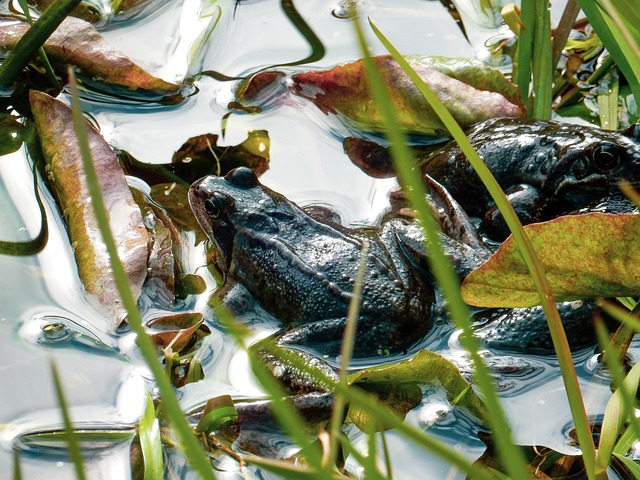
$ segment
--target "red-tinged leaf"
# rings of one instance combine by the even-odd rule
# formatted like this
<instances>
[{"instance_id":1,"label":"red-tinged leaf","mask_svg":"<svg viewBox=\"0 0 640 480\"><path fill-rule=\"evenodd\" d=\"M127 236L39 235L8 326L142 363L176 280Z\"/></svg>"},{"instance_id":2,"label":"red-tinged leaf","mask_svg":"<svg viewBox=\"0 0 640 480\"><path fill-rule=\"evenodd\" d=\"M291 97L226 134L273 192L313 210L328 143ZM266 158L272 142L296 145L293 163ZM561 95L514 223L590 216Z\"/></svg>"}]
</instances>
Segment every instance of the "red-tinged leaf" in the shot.
<instances>
[{"instance_id":1,"label":"red-tinged leaf","mask_svg":"<svg viewBox=\"0 0 640 480\"><path fill-rule=\"evenodd\" d=\"M161 317L149 322L148 326L155 330L148 334L153 340L156 345L162 348L166 348L170 346L172 351L179 352L192 343L194 339L199 339L209 334L210 330L205 324L201 313L195 313L187 312L184 313Z\"/></svg>"},{"instance_id":2,"label":"red-tinged leaf","mask_svg":"<svg viewBox=\"0 0 640 480\"><path fill-rule=\"evenodd\" d=\"M411 65L444 103L462 128L493 117L525 117L526 112L516 87L499 72L471 59L449 59L442 57L415 57L407 57ZM366 130L383 131L382 114L370 94L363 61L359 61L338 66L330 70L300 73L292 76L292 89L294 93L309 99L325 114L333 113L345 118ZM396 107L400 125L408 132L432 136L448 136L447 130L421 93L391 56L379 56L374 59L387 87L392 101Z\"/></svg>"},{"instance_id":3,"label":"red-tinged leaf","mask_svg":"<svg viewBox=\"0 0 640 480\"><path fill-rule=\"evenodd\" d=\"M62 65L71 64L78 68L82 74L104 83L126 88L130 90L141 90L166 93L176 92L180 87L176 84L165 81L146 72L122 53L112 48L94 27L89 22L68 16L44 44L44 48L50 60L54 63ZM29 28L29 24L25 22L11 21L0 22L0 49L7 50L13 49L18 41Z\"/></svg>"},{"instance_id":4,"label":"red-tinged leaf","mask_svg":"<svg viewBox=\"0 0 640 480\"><path fill-rule=\"evenodd\" d=\"M87 2L82 2L72 11L71 15L92 23L98 22L101 18L100 13L95 6ZM35 6L40 13L43 12L58 0L28 0L28 3Z\"/></svg>"},{"instance_id":5,"label":"red-tinged leaf","mask_svg":"<svg viewBox=\"0 0 640 480\"><path fill-rule=\"evenodd\" d=\"M60 208L63 213L74 250L80 276L87 291L115 317L115 326L121 321L124 313L113 279L107 251L101 239L91 203L72 118L72 111L67 105L41 92L32 91L29 96L39 138L47 165L48 178L55 192ZM112 150L91 124L87 122L88 140L104 198L110 215L110 226L117 244L118 252L127 273L134 296L139 297L147 272L147 265L149 237L142 221L142 215L129 189L124 175Z\"/></svg>"},{"instance_id":6,"label":"red-tinged leaf","mask_svg":"<svg viewBox=\"0 0 640 480\"><path fill-rule=\"evenodd\" d=\"M614 214L590 213L581 215L561 217L547 222L529 225L525 228L537 255L545 269L547 278L558 301L590 297L637 296L640 292L640 277L637 266L640 259L640 214ZM467 276L462 285L462 294L465 301L471 305L491 307L530 307L540 302L526 266L511 236L487 262Z\"/></svg>"}]
</instances>

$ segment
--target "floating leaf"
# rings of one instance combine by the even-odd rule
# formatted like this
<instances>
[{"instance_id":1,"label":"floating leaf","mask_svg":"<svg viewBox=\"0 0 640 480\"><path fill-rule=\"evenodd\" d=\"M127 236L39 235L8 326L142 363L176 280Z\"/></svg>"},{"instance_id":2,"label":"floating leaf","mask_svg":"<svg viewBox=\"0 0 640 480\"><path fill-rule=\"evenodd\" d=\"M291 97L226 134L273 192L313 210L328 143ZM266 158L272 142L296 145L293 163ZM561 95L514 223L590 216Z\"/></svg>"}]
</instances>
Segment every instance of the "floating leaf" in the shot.
<instances>
[{"instance_id":1,"label":"floating leaf","mask_svg":"<svg viewBox=\"0 0 640 480\"><path fill-rule=\"evenodd\" d=\"M269 160L270 140L267 132L263 130L249 132L248 137L244 142L236 146L217 146L219 136L215 134L205 134L190 138L173 154L171 169L182 178L188 179L190 183L208 174L224 175L234 168L245 166L253 169L259 176L269 168Z\"/></svg>"},{"instance_id":2,"label":"floating leaf","mask_svg":"<svg viewBox=\"0 0 640 480\"><path fill-rule=\"evenodd\" d=\"M170 347L174 352L179 352L195 341L209 334L210 330L204 323L202 314L188 312L179 314L166 316L155 319L147 324L155 330L148 334L158 346L162 348Z\"/></svg>"},{"instance_id":3,"label":"floating leaf","mask_svg":"<svg viewBox=\"0 0 640 480\"><path fill-rule=\"evenodd\" d=\"M229 395L223 395L208 400L203 413L196 427L196 431L209 434L217 430L230 422L234 421L238 417L238 413L232 399Z\"/></svg>"},{"instance_id":4,"label":"floating leaf","mask_svg":"<svg viewBox=\"0 0 640 480\"><path fill-rule=\"evenodd\" d=\"M176 183L188 187L196 180L206 175L215 174L219 171L223 175L233 168L240 166L247 166L253 169L259 175L268 170L269 160L270 140L267 132L262 130L248 132L247 140L238 145L230 146L217 146L218 135L212 134L201 135L190 139L173 155L172 163L166 164L152 164L140 162L122 151L120 158L123 168L128 174L139 177L152 186L161 183L171 184Z\"/></svg>"},{"instance_id":5,"label":"floating leaf","mask_svg":"<svg viewBox=\"0 0 640 480\"><path fill-rule=\"evenodd\" d=\"M410 359L396 363L367 368L349 376L349 382L353 385L362 386L370 390L373 385L378 384L398 385L407 384L429 384L437 381L441 384L449 399L453 403L466 408L482 422L488 424L487 420L488 416L485 406L466 380L462 376L454 364L437 353L426 350L422 350ZM405 411L405 400L411 401L412 395L411 391L405 388L400 388L395 394L390 396L391 402L388 406L397 407L396 411Z\"/></svg>"},{"instance_id":6,"label":"floating leaf","mask_svg":"<svg viewBox=\"0 0 640 480\"><path fill-rule=\"evenodd\" d=\"M114 284L107 251L98 232L98 228L89 195L73 124L71 109L63 103L41 92L32 91L30 95L31 105L39 138L47 165L48 178L55 191L60 208L63 213L74 250L80 276L87 291L116 318L116 325L122 320L124 311ZM129 189L124 175L112 150L96 130L86 121L88 140L104 198L110 213L110 225L116 241L119 255L122 260L135 297L139 297L147 272L148 244L149 238L142 221L141 213Z\"/></svg>"},{"instance_id":7,"label":"floating leaf","mask_svg":"<svg viewBox=\"0 0 640 480\"><path fill-rule=\"evenodd\" d=\"M444 103L462 128L493 117L525 117L526 113L517 88L499 72L488 68L481 63L470 59L450 59L442 57L425 57L413 56L407 58L411 65ZM362 60L338 66L330 70L305 72L293 75L291 88L294 93L309 99L325 114L333 113L341 115L366 130L384 131L381 112L378 105L371 97ZM387 86L398 115L399 124L408 132L432 136L448 136L447 130L418 89L390 55L374 57L375 62Z\"/></svg>"},{"instance_id":8,"label":"floating leaf","mask_svg":"<svg viewBox=\"0 0 640 480\"><path fill-rule=\"evenodd\" d=\"M89 22L68 16L44 44L45 53L53 63L64 65L70 64L75 66L85 75L101 82L126 88L130 90L142 90L165 93L177 92L180 87L176 84L168 82L153 76L145 71L120 52L112 48L95 28ZM0 22L0 48L4 50L12 50L18 41L30 27L27 22L11 21Z\"/></svg>"},{"instance_id":9,"label":"floating leaf","mask_svg":"<svg viewBox=\"0 0 640 480\"><path fill-rule=\"evenodd\" d=\"M525 227L537 256L543 264L549 282L557 300L570 300L587 297L637 296L640 292L640 278L637 273L640 251L637 244L640 237L640 214L615 214L589 213L581 215L561 217L547 222L529 225ZM462 286L462 294L465 301L471 305L493 307L529 307L539 303L539 298L525 264L511 236L486 263L466 277Z\"/></svg>"}]
</instances>

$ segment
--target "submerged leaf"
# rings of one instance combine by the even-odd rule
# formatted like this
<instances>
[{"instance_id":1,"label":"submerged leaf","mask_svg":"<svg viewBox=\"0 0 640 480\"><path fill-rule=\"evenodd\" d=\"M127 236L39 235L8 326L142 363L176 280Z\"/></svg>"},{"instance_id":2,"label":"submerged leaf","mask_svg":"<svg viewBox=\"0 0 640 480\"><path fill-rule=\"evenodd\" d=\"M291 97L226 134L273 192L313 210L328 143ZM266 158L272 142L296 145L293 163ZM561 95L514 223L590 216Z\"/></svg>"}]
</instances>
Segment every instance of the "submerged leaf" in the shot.
<instances>
[{"instance_id":1,"label":"submerged leaf","mask_svg":"<svg viewBox=\"0 0 640 480\"><path fill-rule=\"evenodd\" d=\"M176 92L180 87L176 84L167 82L148 73L120 52L112 48L95 28L89 22L68 16L44 44L45 51L52 62L63 65L71 64L76 67L85 75L105 83L122 87L132 90L142 90L166 93ZM0 22L0 50L12 50L20 39L30 27L27 22L11 21Z\"/></svg>"},{"instance_id":2,"label":"submerged leaf","mask_svg":"<svg viewBox=\"0 0 640 480\"><path fill-rule=\"evenodd\" d=\"M184 313L161 317L149 322L148 326L154 329L149 335L157 346L164 348L170 347L175 352L181 352L184 348L205 336L210 334L210 330L205 324L201 313L195 313L188 312Z\"/></svg>"},{"instance_id":3,"label":"submerged leaf","mask_svg":"<svg viewBox=\"0 0 640 480\"><path fill-rule=\"evenodd\" d=\"M438 381L442 386L451 402L466 408L482 422L487 423L488 416L485 406L466 380L462 376L454 364L437 353L426 350L422 350L413 357L405 361L364 369L349 376L349 382L353 385L362 386L371 391L374 385L380 385L384 384L398 386L410 384L428 384ZM389 406L397 411L406 413L406 406L416 399L410 388L403 387L396 390L394 394L389 396L390 400Z\"/></svg>"},{"instance_id":4,"label":"submerged leaf","mask_svg":"<svg viewBox=\"0 0 640 480\"><path fill-rule=\"evenodd\" d=\"M231 146L217 146L219 136L215 134L204 134L188 139L179 150L174 153L172 160L171 169L182 178L187 178L190 183L203 176L211 174L224 175L234 168L245 166L252 169L259 175L265 172L269 166L269 160L270 140L267 132L263 130L250 131L246 140L239 145Z\"/></svg>"},{"instance_id":5,"label":"submerged leaf","mask_svg":"<svg viewBox=\"0 0 640 480\"><path fill-rule=\"evenodd\" d=\"M89 194L72 118L72 111L67 105L41 92L32 91L30 95L31 106L45 159L47 164L48 178L55 191L58 202L65 219L76 259L80 276L87 291L116 318L116 326L123 318L124 310L119 300L119 295L114 284L108 254L100 236ZM149 238L142 221L141 213L129 189L124 175L112 150L98 132L87 122L88 141L104 198L110 214L110 225L135 298L139 296L146 276Z\"/></svg>"},{"instance_id":6,"label":"submerged leaf","mask_svg":"<svg viewBox=\"0 0 640 480\"><path fill-rule=\"evenodd\" d=\"M640 237L640 214L615 214L589 213L580 215L562 217L543 223L528 225L525 229L540 261L543 265L549 282L557 300L569 300L587 297L637 296L640 292L640 277L637 272L637 266L640 259L638 244ZM466 277L462 286L462 294L465 301L471 305L491 307L529 307L539 303L538 295L519 251L510 236L486 263Z\"/></svg>"},{"instance_id":7,"label":"submerged leaf","mask_svg":"<svg viewBox=\"0 0 640 480\"><path fill-rule=\"evenodd\" d=\"M434 91L447 107L462 128L493 117L525 117L526 112L516 87L499 72L488 68L479 62L468 59L450 59L442 57L425 57L414 56L406 58L420 76ZM337 66L330 70L300 73L292 76L292 92L313 101L316 106L326 114L333 113L338 114L357 124L361 128L374 131L383 131L383 119L379 107L370 94L363 61L359 60L353 63ZM396 107L400 126L411 133L433 136L448 136L446 128L417 88L391 56L386 55L373 58L384 80L393 103Z\"/></svg>"}]
</instances>

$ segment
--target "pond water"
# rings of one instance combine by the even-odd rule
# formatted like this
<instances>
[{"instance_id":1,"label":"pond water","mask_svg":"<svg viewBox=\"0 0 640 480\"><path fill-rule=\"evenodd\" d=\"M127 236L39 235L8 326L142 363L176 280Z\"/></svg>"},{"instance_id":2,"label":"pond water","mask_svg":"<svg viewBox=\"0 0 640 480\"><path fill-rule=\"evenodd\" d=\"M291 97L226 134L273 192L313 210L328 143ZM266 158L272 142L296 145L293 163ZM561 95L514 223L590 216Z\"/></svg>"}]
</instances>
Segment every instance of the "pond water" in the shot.
<instances>
[{"instance_id":1,"label":"pond water","mask_svg":"<svg viewBox=\"0 0 640 480\"><path fill-rule=\"evenodd\" d=\"M132 102L89 91L83 94L82 104L109 143L144 163L167 163L188 138L207 133L224 134L223 144L234 145L243 141L251 130L269 131L271 165L260 181L302 205L323 204L337 211L346 225L374 225L388 205L388 193L396 181L371 179L352 164L342 150L344 127L301 101L290 99L255 116L228 111L236 82L219 80L220 76L241 77L274 65L287 72L330 66L360 58L352 25L340 16L347 2L312 0L295 2L295 7L326 49L319 59L304 60L317 53L289 17L283 3L275 0L224 1L202 0L151 1L133 17L98 26L107 40L150 72L169 81L188 81L191 95L178 105ZM0 374L0 479L12 478L14 451L20 452L23 478L73 478L73 470L65 454L63 441L41 440L34 433L61 430L61 419L52 383L51 363L58 367L76 428L121 432L110 439L83 443L88 477L94 479L130 478L129 445L148 390L154 388L130 333L115 331L110 321L95 310L84 295L63 221L51 195L40 178L37 185L49 219L47 246L35 256L0 256L0 347L4 354ZM528 369L496 373L503 403L517 442L526 445L544 445L560 451L576 453L568 436L571 418L555 357L537 355L515 356L485 351L487 359L502 363L527 361ZM488 58L482 42L499 33L491 17L476 17L476 26L466 17L471 46L441 2L429 0L365 0L356 2L403 54ZM211 397L228 393L238 400L262 395L249 373L245 356L214 323L211 335L203 340L205 379L179 389L184 410L199 408ZM0 240L25 241L39 235L40 214L33 190L32 161L23 149L0 158ZM485 449L476 435L478 426L450 407L439 389L428 389L422 404L408 415L407 421L426 429L438 416L442 419L428 431L472 459ZM436 457L412 446L394 432L387 433L396 478L465 478ZM595 367L593 347L574 353L589 416L600 416L610 395L608 379ZM420 346L437 351L464 367L468 362L454 330L440 323ZM188 263L193 272L206 263L201 246L190 252ZM218 15L218 24L206 45L198 44L198 39ZM239 478L232 461L225 461L222 478ZM366 447L366 437L353 428L348 431L354 444ZM187 298L183 308L199 309L205 298ZM146 321L162 313L162 309L147 305L144 311ZM194 478L176 459L176 478ZM258 325L256 338L274 329L273 324ZM372 54L386 53L370 34ZM459 9L473 13L472 2L458 1ZM211 289L216 280L203 272ZM632 345L631 356L637 356L639 344ZM69 104L67 91L58 97ZM554 4L554 18L561 6Z\"/></svg>"}]
</instances>

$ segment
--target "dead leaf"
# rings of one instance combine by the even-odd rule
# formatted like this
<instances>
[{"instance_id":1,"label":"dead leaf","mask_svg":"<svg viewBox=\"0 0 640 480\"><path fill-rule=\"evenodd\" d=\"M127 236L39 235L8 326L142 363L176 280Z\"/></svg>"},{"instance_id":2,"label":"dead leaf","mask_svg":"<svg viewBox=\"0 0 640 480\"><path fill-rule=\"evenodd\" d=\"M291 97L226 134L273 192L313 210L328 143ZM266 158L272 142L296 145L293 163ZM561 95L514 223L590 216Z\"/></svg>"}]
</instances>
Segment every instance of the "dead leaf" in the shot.
<instances>
[{"instance_id":1,"label":"dead leaf","mask_svg":"<svg viewBox=\"0 0 640 480\"><path fill-rule=\"evenodd\" d=\"M176 93L181 86L168 82L149 74L123 54L110 46L93 25L79 18L67 17L44 44L44 48L50 60L55 64L64 65L70 64L79 69L82 74L94 80L128 89L133 91L139 89L147 91L163 93ZM0 49L9 50L13 49L18 41L30 27L28 23L16 21L5 21L0 24Z\"/></svg>"},{"instance_id":2,"label":"dead leaf","mask_svg":"<svg viewBox=\"0 0 640 480\"><path fill-rule=\"evenodd\" d=\"M107 252L99 232L85 177L73 122L71 109L65 104L41 92L31 91L30 100L37 130L47 166L48 179L54 190L61 210L64 216L77 263L80 276L87 291L114 316L114 328L123 319L124 313L114 282ZM147 265L149 237L143 224L141 212L134 200L123 173L112 150L91 124L86 122L87 134L93 161L96 168L104 200L110 216L110 226L116 242L119 255L129 279L134 297L139 297L147 272Z\"/></svg>"}]
</instances>

